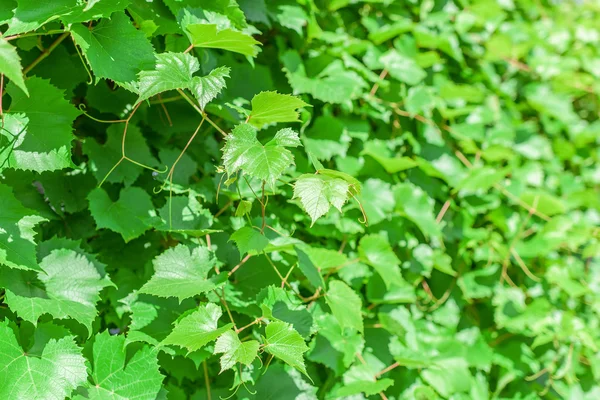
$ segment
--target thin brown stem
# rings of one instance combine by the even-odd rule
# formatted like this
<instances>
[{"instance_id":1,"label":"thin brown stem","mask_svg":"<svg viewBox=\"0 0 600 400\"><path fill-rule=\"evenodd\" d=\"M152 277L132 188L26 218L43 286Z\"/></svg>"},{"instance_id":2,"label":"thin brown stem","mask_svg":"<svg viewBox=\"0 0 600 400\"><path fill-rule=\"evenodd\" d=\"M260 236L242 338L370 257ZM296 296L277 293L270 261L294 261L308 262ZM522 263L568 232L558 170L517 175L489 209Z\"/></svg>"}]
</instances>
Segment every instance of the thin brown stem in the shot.
<instances>
[{"instance_id":1,"label":"thin brown stem","mask_svg":"<svg viewBox=\"0 0 600 400\"><path fill-rule=\"evenodd\" d=\"M379 87L379 82L376 82L373 86L369 94L371 95L369 96L374 96L376 93ZM384 69L379 76L379 79L382 80L387 76L388 72L388 70L386 69Z\"/></svg>"},{"instance_id":2,"label":"thin brown stem","mask_svg":"<svg viewBox=\"0 0 600 400\"><path fill-rule=\"evenodd\" d=\"M57 38L47 49L43 50L41 54L28 66L23 70L23 74L25 75L29 72L42 61L49 56L52 51L66 38L69 36L70 32L65 32Z\"/></svg>"},{"instance_id":3,"label":"thin brown stem","mask_svg":"<svg viewBox=\"0 0 600 400\"><path fill-rule=\"evenodd\" d=\"M265 216L266 212L265 197L265 181L263 181L262 184L262 195L260 203L261 203L262 227L261 225L261 235L262 233L263 235L266 224L266 220Z\"/></svg>"},{"instance_id":4,"label":"thin brown stem","mask_svg":"<svg viewBox=\"0 0 600 400\"><path fill-rule=\"evenodd\" d=\"M379 372L374 376L377 378L378 378L382 375L396 368L401 365L399 362L396 362L392 364Z\"/></svg>"},{"instance_id":5,"label":"thin brown stem","mask_svg":"<svg viewBox=\"0 0 600 400\"><path fill-rule=\"evenodd\" d=\"M223 286L221 289L222 296L217 293L217 295L225 308L230 320L233 325L234 330L237 330L236 324L234 320L225 298L225 294Z\"/></svg>"},{"instance_id":6,"label":"thin brown stem","mask_svg":"<svg viewBox=\"0 0 600 400\"><path fill-rule=\"evenodd\" d=\"M263 320L264 317L260 317L258 318L257 318L252 322L238 329L236 329L236 333L238 334L244 330L258 323Z\"/></svg>"},{"instance_id":7,"label":"thin brown stem","mask_svg":"<svg viewBox=\"0 0 600 400\"><path fill-rule=\"evenodd\" d=\"M240 261L240 263L235 266L228 274L230 276L239 269L242 265L246 263L251 256L252 255L248 254Z\"/></svg>"}]
</instances>

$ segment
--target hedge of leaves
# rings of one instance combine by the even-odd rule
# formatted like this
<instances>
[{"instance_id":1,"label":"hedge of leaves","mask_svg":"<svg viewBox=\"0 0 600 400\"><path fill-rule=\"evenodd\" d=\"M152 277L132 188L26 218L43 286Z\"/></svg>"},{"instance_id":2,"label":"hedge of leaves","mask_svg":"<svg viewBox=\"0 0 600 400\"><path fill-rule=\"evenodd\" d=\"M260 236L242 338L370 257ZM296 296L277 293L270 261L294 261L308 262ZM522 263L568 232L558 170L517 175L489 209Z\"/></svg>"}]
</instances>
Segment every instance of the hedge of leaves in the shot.
<instances>
[{"instance_id":1,"label":"hedge of leaves","mask_svg":"<svg viewBox=\"0 0 600 400\"><path fill-rule=\"evenodd\" d=\"M600 8L596 1L495 0L1 0L0 5L0 301L0 399L364 399L599 399L600 395L600 125L598 118L600 79Z\"/></svg>"}]
</instances>

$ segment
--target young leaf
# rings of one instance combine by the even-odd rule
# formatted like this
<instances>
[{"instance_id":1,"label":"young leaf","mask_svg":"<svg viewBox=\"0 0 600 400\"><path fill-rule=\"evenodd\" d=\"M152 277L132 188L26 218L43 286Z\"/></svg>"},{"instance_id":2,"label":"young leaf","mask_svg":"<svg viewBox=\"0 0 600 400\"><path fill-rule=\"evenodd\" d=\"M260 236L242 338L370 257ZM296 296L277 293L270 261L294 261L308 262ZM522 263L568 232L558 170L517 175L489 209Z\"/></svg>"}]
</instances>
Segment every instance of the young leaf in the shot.
<instances>
[{"instance_id":1,"label":"young leaf","mask_svg":"<svg viewBox=\"0 0 600 400\"><path fill-rule=\"evenodd\" d=\"M327 303L330 307L333 314L339 322L342 328L349 327L363 333L362 303L360 298L349 286L342 282L337 280L333 280L329 282L329 289L326 297Z\"/></svg>"},{"instance_id":2,"label":"young leaf","mask_svg":"<svg viewBox=\"0 0 600 400\"><path fill-rule=\"evenodd\" d=\"M297 109L309 105L297 97L289 95L282 94L275 92L261 92L253 97L252 102L252 110L249 116L248 122L257 128L260 129L266 125L282 122L299 122Z\"/></svg>"},{"instance_id":3,"label":"young leaf","mask_svg":"<svg viewBox=\"0 0 600 400\"><path fill-rule=\"evenodd\" d=\"M277 143L277 139L263 146L258 140L256 128L248 124L239 124L226 138L226 143L223 149L223 162L226 171L229 176L234 175L237 171L241 170L248 175L267 182L273 187L276 181L290 165L294 164L294 159L292 153L284 146L290 146L289 143L296 143L292 138L298 134L291 134L287 131L280 135L280 140L286 144L282 145Z\"/></svg>"},{"instance_id":4,"label":"young leaf","mask_svg":"<svg viewBox=\"0 0 600 400\"><path fill-rule=\"evenodd\" d=\"M201 77L193 77L190 89L198 101L201 109L204 109L207 104L219 95L220 92L226 87L225 78L229 78L230 68L226 67L219 67L212 70L208 75Z\"/></svg>"},{"instance_id":5,"label":"young leaf","mask_svg":"<svg viewBox=\"0 0 600 400\"><path fill-rule=\"evenodd\" d=\"M303 355L308 349L302 337L290 324L283 322L271 322L266 326L265 351L280 359L289 365L297 369L308 377L304 362Z\"/></svg>"},{"instance_id":6,"label":"young leaf","mask_svg":"<svg viewBox=\"0 0 600 400\"><path fill-rule=\"evenodd\" d=\"M210 342L216 339L222 334L232 328L233 324L230 323L218 328L217 323L222 314L221 308L215 304L210 303L200 306L197 310L178 321L173 330L162 343L164 345L175 345L185 348L191 352L195 351L203 347Z\"/></svg>"},{"instance_id":7,"label":"young leaf","mask_svg":"<svg viewBox=\"0 0 600 400\"><path fill-rule=\"evenodd\" d=\"M231 235L230 240L234 241L242 258L246 253L253 254L258 254L269 244L269 240L257 230L247 226L239 229Z\"/></svg>"},{"instance_id":8,"label":"young leaf","mask_svg":"<svg viewBox=\"0 0 600 400\"><path fill-rule=\"evenodd\" d=\"M102 19L99 24L90 29L86 26L79 24L73 25L71 29L74 40L81 48L98 80L102 78L110 79L119 83L133 82L137 80L137 75L140 71L152 69L155 60L153 47L143 33L135 28L127 16L120 11L112 15L111 19Z\"/></svg>"},{"instance_id":9,"label":"young leaf","mask_svg":"<svg viewBox=\"0 0 600 400\"><path fill-rule=\"evenodd\" d=\"M90 211L99 228L106 228L111 230L120 234L126 242L141 236L144 232L151 228L158 222L150 196L143 189L136 187L129 187L122 190L118 199L115 203L109 198L107 193L103 189L99 188L94 189L88 196Z\"/></svg>"},{"instance_id":10,"label":"young leaf","mask_svg":"<svg viewBox=\"0 0 600 400\"><path fill-rule=\"evenodd\" d=\"M162 297L177 297L180 302L185 299L211 290L215 288L215 283L207 278L208 272L215 267L217 261L206 247L196 247L191 250L185 245L180 244L177 246L169 249L157 257L153 260L154 274L150 280L142 286L139 292L150 294Z\"/></svg>"},{"instance_id":11,"label":"young leaf","mask_svg":"<svg viewBox=\"0 0 600 400\"><path fill-rule=\"evenodd\" d=\"M37 262L36 255L36 244L34 240L36 233L34 230L35 225L47 219L35 214L36 212L25 207L21 203L14 195L12 189L8 186L0 183L0 199L2 199L2 206L0 209L0 230L0 263L8 266L12 268L27 269L39 271L41 270Z\"/></svg>"},{"instance_id":12,"label":"young leaf","mask_svg":"<svg viewBox=\"0 0 600 400\"><path fill-rule=\"evenodd\" d=\"M156 64L153 70L140 72L139 76L138 89L139 95L138 102L149 98L165 91L179 89L190 89L194 94L198 100L202 109L204 108L206 104L216 97L226 85L224 78L228 78L230 69L227 67L220 67L215 69L207 75L203 77L193 76L200 68L200 64L196 58L189 54L168 52L156 55Z\"/></svg>"},{"instance_id":13,"label":"young leaf","mask_svg":"<svg viewBox=\"0 0 600 400\"><path fill-rule=\"evenodd\" d=\"M341 207L347 201L349 185L343 179L331 178L323 175L305 174L299 177L294 186L294 194L293 198L299 198L305 210L312 220L311 226L322 216L326 214L332 205L342 213Z\"/></svg>"},{"instance_id":14,"label":"young leaf","mask_svg":"<svg viewBox=\"0 0 600 400\"><path fill-rule=\"evenodd\" d=\"M194 47L222 49L252 57L256 57L259 51L259 46L260 42L256 41L253 37L244 33L229 28L221 29L215 24L189 24L184 27L190 41Z\"/></svg>"},{"instance_id":15,"label":"young leaf","mask_svg":"<svg viewBox=\"0 0 600 400\"><path fill-rule=\"evenodd\" d=\"M41 273L4 268L0 269L0 287L4 287L6 291L6 304L23 319L31 322L35 325L39 317L44 314L49 314L58 319L72 318L85 325L91 335L93 321L97 315L96 304L100 299L100 291L105 287L112 284L107 276L102 277L92 263L83 256L72 250L62 249L53 251L40 262Z\"/></svg>"},{"instance_id":16,"label":"young leaf","mask_svg":"<svg viewBox=\"0 0 600 400\"><path fill-rule=\"evenodd\" d=\"M387 239L379 235L367 235L362 238L359 245L358 250L361 260L373 267L382 278L388 289L394 284L401 286L404 282L399 267L400 262L396 255L393 251Z\"/></svg>"},{"instance_id":17,"label":"young leaf","mask_svg":"<svg viewBox=\"0 0 600 400\"><path fill-rule=\"evenodd\" d=\"M20 58L15 48L4 39L0 37L0 74L4 74L9 79L18 87L27 94L29 94L23 78L22 67L21 68Z\"/></svg>"},{"instance_id":18,"label":"young leaf","mask_svg":"<svg viewBox=\"0 0 600 400\"><path fill-rule=\"evenodd\" d=\"M71 142L74 138L72 125L74 120L81 112L64 99L64 92L51 85L49 81L35 77L28 79L29 98L11 82L6 89L12 100L11 113L7 114L4 128L0 134L0 141L8 140L9 146L4 149L0 148L0 169L8 167L39 172L55 170L73 166L71 159Z\"/></svg>"},{"instance_id":19,"label":"young leaf","mask_svg":"<svg viewBox=\"0 0 600 400\"><path fill-rule=\"evenodd\" d=\"M8 321L1 321L0 326L0 399L63 399L70 396L77 387L86 383L87 374L84 358L81 353L81 349L76 345L73 336L67 336L57 340L52 339L46 344L40 357L30 356L18 343L15 334Z\"/></svg>"},{"instance_id":20,"label":"young leaf","mask_svg":"<svg viewBox=\"0 0 600 400\"><path fill-rule=\"evenodd\" d=\"M162 382L164 378L160 372L157 357L157 351L148 346L144 346L133 354L131 358L126 361L125 335L111 336L107 330L96 335L93 347L93 353L91 377L93 383L87 383L88 399L131 399L135 398L154 399L160 391Z\"/></svg>"},{"instance_id":21,"label":"young leaf","mask_svg":"<svg viewBox=\"0 0 600 400\"><path fill-rule=\"evenodd\" d=\"M231 330L229 330L222 334L216 341L214 349L214 354L223 353L220 359L221 373L225 370L233 368L236 363L240 363L247 366L251 365L257 354L260 344L257 340L250 340L245 342L241 342L238 336L238 334Z\"/></svg>"}]
</instances>

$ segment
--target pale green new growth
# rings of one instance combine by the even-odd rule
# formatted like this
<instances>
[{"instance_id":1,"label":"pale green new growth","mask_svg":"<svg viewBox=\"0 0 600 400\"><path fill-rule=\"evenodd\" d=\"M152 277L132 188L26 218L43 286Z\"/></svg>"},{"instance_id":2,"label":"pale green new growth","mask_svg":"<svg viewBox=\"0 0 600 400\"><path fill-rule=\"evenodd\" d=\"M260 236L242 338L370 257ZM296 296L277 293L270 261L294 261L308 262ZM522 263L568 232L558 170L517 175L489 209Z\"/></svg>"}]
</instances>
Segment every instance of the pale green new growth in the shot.
<instances>
[{"instance_id":1,"label":"pale green new growth","mask_svg":"<svg viewBox=\"0 0 600 400\"><path fill-rule=\"evenodd\" d=\"M272 186L288 167L295 162L292 153L284 147L295 147L300 145L297 134L287 129L278 132L273 140L263 146L257 139L257 130L252 125L245 123L237 126L226 138L226 143L223 149L223 164L228 175L232 176L240 170L250 176L267 182Z\"/></svg>"},{"instance_id":2,"label":"pale green new growth","mask_svg":"<svg viewBox=\"0 0 600 400\"><path fill-rule=\"evenodd\" d=\"M299 98L294 96L272 92L261 92L253 97L251 102L252 110L248 118L249 123L259 129L267 125L282 122L299 122L297 109L309 105Z\"/></svg>"},{"instance_id":3,"label":"pale green new growth","mask_svg":"<svg viewBox=\"0 0 600 400\"><path fill-rule=\"evenodd\" d=\"M223 353L220 359L221 373L226 370L233 368L236 363L240 363L249 366L256 357L260 344L257 340L250 340L245 342L241 342L238 336L238 334L230 330L222 334L216 341L214 349L214 354Z\"/></svg>"},{"instance_id":4,"label":"pale green new growth","mask_svg":"<svg viewBox=\"0 0 600 400\"><path fill-rule=\"evenodd\" d=\"M297 369L308 377L304 361L303 355L308 349L302 337L290 324L283 322L271 322L266 328L266 338L265 336L266 346L263 348L269 353L280 359L289 365Z\"/></svg>"},{"instance_id":5,"label":"pale green new growth","mask_svg":"<svg viewBox=\"0 0 600 400\"><path fill-rule=\"evenodd\" d=\"M216 24L188 24L185 28L187 34L191 42L194 47L221 49L249 56L254 57L258 54L260 43L250 36L242 32L227 28L221 30Z\"/></svg>"},{"instance_id":6,"label":"pale green new growth","mask_svg":"<svg viewBox=\"0 0 600 400\"><path fill-rule=\"evenodd\" d=\"M195 247L191 250L186 246L181 244L173 248L167 250L154 259L153 263L154 269L154 273L151 279L140 288L140 293L146 293L162 297L177 297L180 302L185 299L211 290L215 288L215 284L211 280L207 279L208 272L216 266L216 260L209 250L203 246Z\"/></svg>"},{"instance_id":7,"label":"pale green new growth","mask_svg":"<svg viewBox=\"0 0 600 400\"><path fill-rule=\"evenodd\" d=\"M222 311L220 307L213 303L209 303L200 306L197 310L186 316L177 322L173 330L162 343L164 345L175 345L185 348L191 352L195 351L203 347L210 342L216 339L223 333L232 328L233 324L227 324L219 328L217 326L217 322L222 315Z\"/></svg>"},{"instance_id":8,"label":"pale green new growth","mask_svg":"<svg viewBox=\"0 0 600 400\"><path fill-rule=\"evenodd\" d=\"M303 207L312 220L311 226L322 216L326 214L332 205L342 213L342 207L347 200L349 186L347 182L341 179L328 177L323 175L305 174L299 177L294 186L294 198L299 198Z\"/></svg>"},{"instance_id":9,"label":"pale green new growth","mask_svg":"<svg viewBox=\"0 0 600 400\"><path fill-rule=\"evenodd\" d=\"M226 87L225 78L229 78L229 67L220 67L215 69L205 76L201 77L193 75L201 68L197 58L189 54L168 52L156 55L156 64L153 70L139 72L138 90L139 94L138 102L149 98L165 91L180 89L190 89L198 100L202 109Z\"/></svg>"},{"instance_id":10,"label":"pale green new growth","mask_svg":"<svg viewBox=\"0 0 600 400\"><path fill-rule=\"evenodd\" d=\"M1 37L0 40L0 74L3 74L28 95L28 91L24 81L20 59L15 47L14 47Z\"/></svg>"}]
</instances>

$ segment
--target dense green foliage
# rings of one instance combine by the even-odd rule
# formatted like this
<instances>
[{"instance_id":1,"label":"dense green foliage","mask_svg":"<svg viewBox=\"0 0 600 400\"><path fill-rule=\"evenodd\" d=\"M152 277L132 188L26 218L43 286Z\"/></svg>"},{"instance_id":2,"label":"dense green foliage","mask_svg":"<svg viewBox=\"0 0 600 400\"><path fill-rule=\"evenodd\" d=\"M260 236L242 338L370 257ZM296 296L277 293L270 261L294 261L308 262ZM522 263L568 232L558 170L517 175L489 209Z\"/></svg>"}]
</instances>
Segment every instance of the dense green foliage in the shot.
<instances>
[{"instance_id":1,"label":"dense green foliage","mask_svg":"<svg viewBox=\"0 0 600 400\"><path fill-rule=\"evenodd\" d=\"M596 1L502 0L1 0L0 5L0 305L0 399L334 399L600 399L600 123L597 119L600 83L600 7Z\"/></svg>"}]
</instances>

